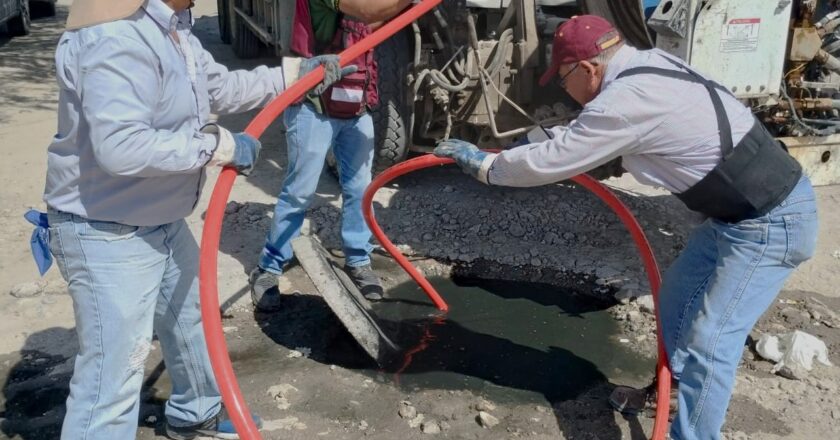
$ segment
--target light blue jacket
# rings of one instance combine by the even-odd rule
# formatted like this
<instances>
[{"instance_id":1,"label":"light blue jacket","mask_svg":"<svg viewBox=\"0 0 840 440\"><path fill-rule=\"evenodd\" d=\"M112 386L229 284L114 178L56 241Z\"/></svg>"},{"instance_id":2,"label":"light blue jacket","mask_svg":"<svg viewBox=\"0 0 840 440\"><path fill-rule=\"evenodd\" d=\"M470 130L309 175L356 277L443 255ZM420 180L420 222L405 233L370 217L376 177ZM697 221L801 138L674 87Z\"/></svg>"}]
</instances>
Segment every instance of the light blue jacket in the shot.
<instances>
[{"instance_id":1,"label":"light blue jacket","mask_svg":"<svg viewBox=\"0 0 840 440\"><path fill-rule=\"evenodd\" d=\"M57 132L48 150L48 168L44 200L49 207L95 220L116 222L138 226L151 226L169 223L189 215L197 203L204 179L203 167L209 162L218 144L217 135L201 132L212 114L230 114L264 106L286 87L282 69L262 66L250 71L230 71L216 62L191 32L190 12L176 14L160 0L149 0L138 12L125 19L65 33L60 40L56 53L56 72L60 89ZM180 44L170 35L176 31Z\"/></svg>"}]
</instances>

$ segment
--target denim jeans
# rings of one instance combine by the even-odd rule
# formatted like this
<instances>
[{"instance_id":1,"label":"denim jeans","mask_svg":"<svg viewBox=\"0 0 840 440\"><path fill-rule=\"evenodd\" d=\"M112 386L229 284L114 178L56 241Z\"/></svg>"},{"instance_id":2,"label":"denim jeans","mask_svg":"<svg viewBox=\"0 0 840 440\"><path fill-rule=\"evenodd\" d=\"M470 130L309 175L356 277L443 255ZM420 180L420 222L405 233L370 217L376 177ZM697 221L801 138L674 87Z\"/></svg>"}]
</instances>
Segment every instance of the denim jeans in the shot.
<instances>
[{"instance_id":1,"label":"denim jeans","mask_svg":"<svg viewBox=\"0 0 840 440\"><path fill-rule=\"evenodd\" d=\"M135 439L138 422L139 403L145 361L151 347L153 333L159 338L166 367L172 380L172 391L165 408L166 419L175 426L191 425L212 417L220 410L221 399L210 365L204 338L198 301L198 247L184 220L160 226L138 227L109 222L91 221L78 216L52 210L49 214L50 248L72 296L80 350L76 357L61 437L66 440Z\"/></svg>"},{"instance_id":2,"label":"denim jeans","mask_svg":"<svg viewBox=\"0 0 840 440\"><path fill-rule=\"evenodd\" d=\"M748 335L759 318L774 301L785 281L795 268L814 254L818 227L815 197L809 180L804 176L785 200L765 216L734 223L726 223L712 219L707 220L694 231L683 251L664 275L660 296L660 308L664 342L674 376L678 381L678 412L671 428L671 437L676 440L719 439L730 399L737 369Z\"/></svg>"},{"instance_id":3,"label":"denim jeans","mask_svg":"<svg viewBox=\"0 0 840 440\"><path fill-rule=\"evenodd\" d=\"M361 204L364 192L371 180L374 145L374 138L372 117L368 112L354 119L337 119L318 113L310 103L289 107L284 114L284 122L287 129L288 169L274 213L273 221L260 257L259 266L269 272L280 274L293 255L290 242L299 235L306 211L313 201L328 151L332 148L338 164L343 203L342 210L341 234L347 266L362 266L370 263L370 253L373 248L370 243L371 233L363 218Z\"/></svg>"}]
</instances>

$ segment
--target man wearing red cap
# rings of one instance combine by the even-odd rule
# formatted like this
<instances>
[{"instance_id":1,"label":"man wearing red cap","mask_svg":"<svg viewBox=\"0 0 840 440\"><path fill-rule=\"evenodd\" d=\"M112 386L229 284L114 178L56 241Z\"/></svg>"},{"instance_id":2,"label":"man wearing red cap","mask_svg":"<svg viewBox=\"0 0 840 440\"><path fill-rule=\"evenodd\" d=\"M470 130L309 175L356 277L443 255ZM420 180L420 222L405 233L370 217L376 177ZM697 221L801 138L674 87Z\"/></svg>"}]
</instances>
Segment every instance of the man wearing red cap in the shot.
<instances>
[{"instance_id":1,"label":"man wearing red cap","mask_svg":"<svg viewBox=\"0 0 840 440\"><path fill-rule=\"evenodd\" d=\"M817 217L813 188L799 165L730 92L675 58L659 50L638 50L624 44L618 32L603 18L580 15L562 24L555 32L551 64L539 83L546 85L553 80L584 107L577 118L567 126L550 129L551 139L530 136L526 145L496 154L484 152L466 141L450 140L440 142L434 154L455 159L465 172L487 184L521 187L536 186L564 180L621 157L623 167L640 182L668 189L692 209L709 217L694 231L682 253L664 275L659 307L663 336L673 376L678 383L678 410L670 433L673 439L719 439L744 343L752 327L770 305L793 269L813 255L816 243ZM624 402L614 402L622 411Z\"/></svg>"}]
</instances>

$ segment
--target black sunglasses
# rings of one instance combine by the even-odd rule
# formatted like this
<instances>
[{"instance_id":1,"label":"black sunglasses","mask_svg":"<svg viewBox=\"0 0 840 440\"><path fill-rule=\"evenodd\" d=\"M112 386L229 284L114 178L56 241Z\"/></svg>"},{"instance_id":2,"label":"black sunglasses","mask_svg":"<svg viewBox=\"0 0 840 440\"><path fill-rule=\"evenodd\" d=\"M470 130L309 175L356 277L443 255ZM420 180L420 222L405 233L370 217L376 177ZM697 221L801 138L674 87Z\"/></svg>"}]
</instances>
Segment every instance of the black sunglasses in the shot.
<instances>
[{"instance_id":1,"label":"black sunglasses","mask_svg":"<svg viewBox=\"0 0 840 440\"><path fill-rule=\"evenodd\" d=\"M562 75L558 81L557 79L557 84L561 87L565 89L566 87L566 82L568 77L579 67L579 63L576 63L573 68L569 70L566 74Z\"/></svg>"}]
</instances>

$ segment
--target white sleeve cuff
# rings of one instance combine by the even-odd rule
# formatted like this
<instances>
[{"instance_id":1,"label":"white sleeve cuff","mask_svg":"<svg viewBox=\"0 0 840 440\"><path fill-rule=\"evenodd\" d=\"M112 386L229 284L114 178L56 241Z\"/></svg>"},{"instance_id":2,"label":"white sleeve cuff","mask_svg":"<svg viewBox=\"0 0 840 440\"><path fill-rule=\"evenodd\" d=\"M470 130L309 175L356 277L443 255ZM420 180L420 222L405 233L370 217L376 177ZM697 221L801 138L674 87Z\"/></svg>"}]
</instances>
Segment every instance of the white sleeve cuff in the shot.
<instances>
[{"instance_id":1,"label":"white sleeve cuff","mask_svg":"<svg viewBox=\"0 0 840 440\"><path fill-rule=\"evenodd\" d=\"M481 182L489 185L489 172L492 165L496 158L497 154L495 153L489 153L482 161L478 172L477 179Z\"/></svg>"},{"instance_id":2,"label":"white sleeve cuff","mask_svg":"<svg viewBox=\"0 0 840 440\"><path fill-rule=\"evenodd\" d=\"M217 140L217 145L208 164L210 166L223 166L231 163L235 152L235 141L230 131L216 124L208 124L201 129L202 132L215 136Z\"/></svg>"},{"instance_id":3,"label":"white sleeve cuff","mask_svg":"<svg viewBox=\"0 0 840 440\"><path fill-rule=\"evenodd\" d=\"M289 88L291 84L298 80L299 78L300 65L303 59L298 57L283 57L282 62L282 68L285 85L285 88Z\"/></svg>"}]
</instances>

